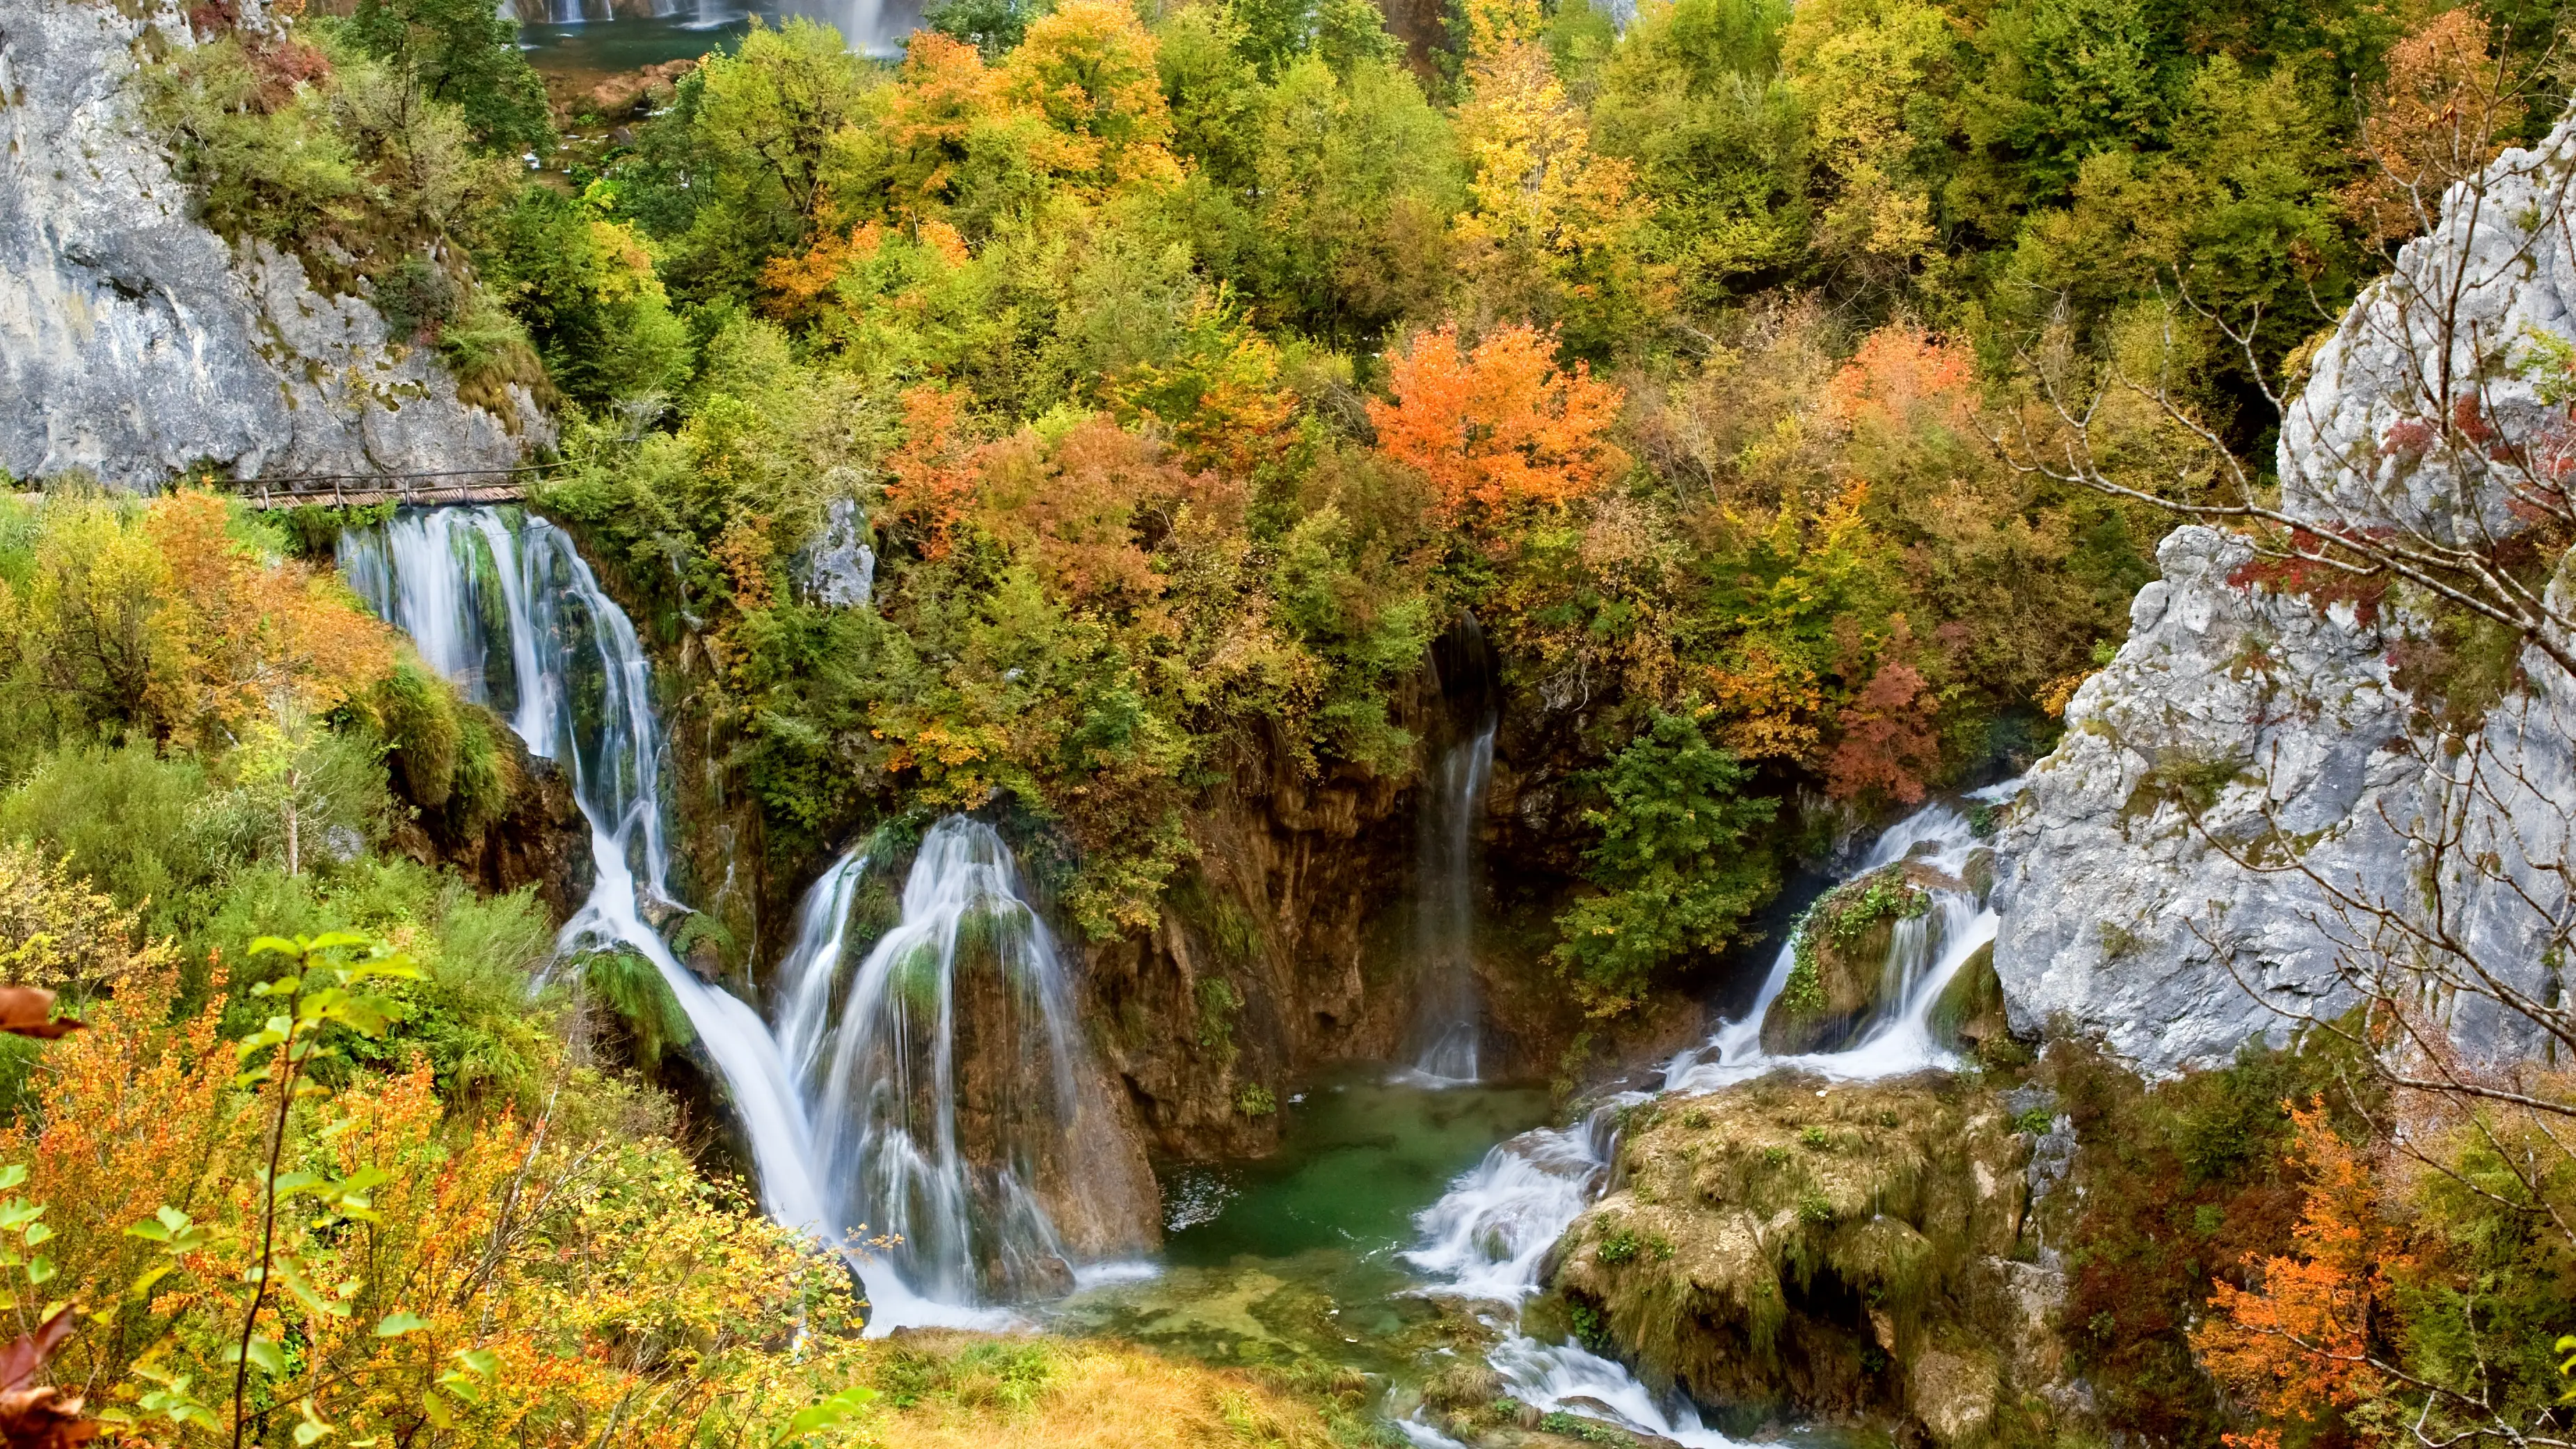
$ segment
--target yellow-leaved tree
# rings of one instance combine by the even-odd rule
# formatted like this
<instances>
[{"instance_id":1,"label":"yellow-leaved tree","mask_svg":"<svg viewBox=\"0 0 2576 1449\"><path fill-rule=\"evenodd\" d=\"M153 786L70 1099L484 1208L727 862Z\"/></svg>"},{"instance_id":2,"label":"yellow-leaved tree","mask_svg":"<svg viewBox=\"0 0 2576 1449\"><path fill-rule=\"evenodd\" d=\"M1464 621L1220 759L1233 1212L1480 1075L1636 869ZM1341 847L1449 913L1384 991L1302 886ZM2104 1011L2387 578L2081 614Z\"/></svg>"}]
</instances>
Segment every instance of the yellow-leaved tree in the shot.
<instances>
[{"instance_id":1,"label":"yellow-leaved tree","mask_svg":"<svg viewBox=\"0 0 2576 1449\"><path fill-rule=\"evenodd\" d=\"M1613 344L1646 328L1668 290L1660 272L1644 260L1643 246L1652 208L1636 194L1631 164L1593 151L1585 113L1566 92L1544 42L1537 0L1469 0L1468 98L1457 113L1457 128L1471 164L1470 207L1456 222L1460 265L1484 316L1556 326L1568 350L1583 356L1605 355Z\"/></svg>"}]
</instances>

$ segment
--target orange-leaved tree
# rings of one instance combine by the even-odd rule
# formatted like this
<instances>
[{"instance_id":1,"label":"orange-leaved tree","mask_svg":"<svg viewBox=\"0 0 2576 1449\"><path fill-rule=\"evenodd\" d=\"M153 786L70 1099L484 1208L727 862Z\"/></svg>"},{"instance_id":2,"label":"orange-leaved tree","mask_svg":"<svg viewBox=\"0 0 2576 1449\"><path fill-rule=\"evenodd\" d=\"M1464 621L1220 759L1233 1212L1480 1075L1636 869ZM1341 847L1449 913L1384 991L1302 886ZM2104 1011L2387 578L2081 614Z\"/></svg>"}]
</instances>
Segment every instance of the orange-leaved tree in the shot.
<instances>
[{"instance_id":1,"label":"orange-leaved tree","mask_svg":"<svg viewBox=\"0 0 2576 1449\"><path fill-rule=\"evenodd\" d=\"M334 581L296 562L263 560L228 533L226 502L211 493L183 489L153 501L144 528L163 559L166 583L155 614L157 712L171 733L189 739L234 727L277 706L282 697L318 716L383 680L394 667L393 635L382 623L360 609Z\"/></svg>"},{"instance_id":2,"label":"orange-leaved tree","mask_svg":"<svg viewBox=\"0 0 2576 1449\"><path fill-rule=\"evenodd\" d=\"M1451 521L1493 521L1524 506L1558 506L1592 493L1626 465L1627 458L1606 436L1625 396L1619 387L1593 379L1583 362L1562 370L1555 364L1553 335L1519 323L1495 328L1471 349L1463 348L1454 323L1417 335L1390 360L1391 402L1370 401L1368 409L1382 452L1423 472L1433 483L1440 512Z\"/></svg>"},{"instance_id":3,"label":"orange-leaved tree","mask_svg":"<svg viewBox=\"0 0 2576 1449\"><path fill-rule=\"evenodd\" d=\"M2381 1215L2382 1187L2367 1151L2338 1135L2322 1102L2290 1109L2296 1128L2292 1157L2309 1175L2305 1206L2289 1253L2264 1259L2258 1266L2259 1286L2249 1289L2217 1284L2212 1313L2193 1334L2193 1346L2205 1365L2247 1409L2275 1425L2238 1438L2255 1445L2278 1445L2281 1424L2311 1431L2382 1400L2394 1385L2379 1356L2395 1324L2401 1300L2424 1266L2409 1235ZM2403 1434L2403 1424L2353 1424L2367 1439Z\"/></svg>"},{"instance_id":4,"label":"orange-leaved tree","mask_svg":"<svg viewBox=\"0 0 2576 1449\"><path fill-rule=\"evenodd\" d=\"M1902 320L1875 329L1828 383L1825 412L1832 421L1857 428L1903 429L1920 422L1945 422L1958 427L1968 423L1975 398L1975 361L1969 350Z\"/></svg>"},{"instance_id":5,"label":"orange-leaved tree","mask_svg":"<svg viewBox=\"0 0 2576 1449\"><path fill-rule=\"evenodd\" d=\"M953 546L953 530L965 517L974 494L981 449L963 430L964 395L932 384L910 388L902 396L907 440L888 460L884 495L894 521L904 528L925 558L944 558Z\"/></svg>"},{"instance_id":6,"label":"orange-leaved tree","mask_svg":"<svg viewBox=\"0 0 2576 1449\"><path fill-rule=\"evenodd\" d=\"M2383 247L2430 231L2449 186L2482 170L2501 148L2498 135L2509 130L2523 98L2511 62L2491 57L2489 23L2477 5L2471 4L2443 11L2415 28L2387 52L2385 84L2368 100L2355 153L2363 173L2340 194L2344 209L2363 229L2368 240Z\"/></svg>"},{"instance_id":7,"label":"orange-leaved tree","mask_svg":"<svg viewBox=\"0 0 2576 1449\"><path fill-rule=\"evenodd\" d=\"M0 1309L32 1324L62 1302L79 1304L78 1326L47 1366L56 1387L82 1390L127 1443L177 1446L367 1442L457 1446L740 1443L778 1445L791 1421L826 1430L800 1442L838 1444L858 1397L817 1413L853 1371L847 1270L698 1176L667 1140L623 1137L605 1122L451 1115L424 1064L380 1074L338 1056L336 1041L378 1034L404 1011L404 958L362 937L339 934L260 944L283 955L283 974L258 988L273 1015L245 1041L222 1040L220 1000L172 1020L177 973L166 965L131 973L88 1030L55 1047L40 1067L32 1112L0 1137L0 1204Z\"/></svg>"}]
</instances>

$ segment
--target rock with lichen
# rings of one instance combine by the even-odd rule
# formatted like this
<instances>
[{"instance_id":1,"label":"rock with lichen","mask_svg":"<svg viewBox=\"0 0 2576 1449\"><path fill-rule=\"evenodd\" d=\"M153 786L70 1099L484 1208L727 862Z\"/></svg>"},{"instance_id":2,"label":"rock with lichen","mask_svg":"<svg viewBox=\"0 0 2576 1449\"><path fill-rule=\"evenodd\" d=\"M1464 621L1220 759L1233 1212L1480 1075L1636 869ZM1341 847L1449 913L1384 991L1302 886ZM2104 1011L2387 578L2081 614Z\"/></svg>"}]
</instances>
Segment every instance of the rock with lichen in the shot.
<instances>
[{"instance_id":1,"label":"rock with lichen","mask_svg":"<svg viewBox=\"0 0 2576 1449\"><path fill-rule=\"evenodd\" d=\"M1998 1094L1944 1073L1859 1085L1783 1072L1709 1095L1662 1097L1632 1115L1614 1159L1611 1189L1560 1241L1544 1314L1558 1317L1630 1362L1650 1386L1681 1389L1699 1402L1823 1416L1881 1418L1917 1427L1939 1445L1977 1442L2043 1424L2059 1367L2053 1324L2057 1274L2033 1262L2027 1230L2029 1141Z\"/></svg>"}]
</instances>

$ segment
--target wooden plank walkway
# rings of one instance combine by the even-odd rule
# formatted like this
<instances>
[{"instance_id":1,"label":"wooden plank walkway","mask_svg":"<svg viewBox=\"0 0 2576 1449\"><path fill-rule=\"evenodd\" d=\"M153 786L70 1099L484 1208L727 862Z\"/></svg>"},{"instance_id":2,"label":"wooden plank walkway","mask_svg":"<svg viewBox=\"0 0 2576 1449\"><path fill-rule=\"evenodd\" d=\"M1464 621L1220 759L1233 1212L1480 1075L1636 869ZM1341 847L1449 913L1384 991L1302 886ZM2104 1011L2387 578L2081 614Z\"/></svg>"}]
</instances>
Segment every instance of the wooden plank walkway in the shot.
<instances>
[{"instance_id":1,"label":"wooden plank walkway","mask_svg":"<svg viewBox=\"0 0 2576 1449\"><path fill-rule=\"evenodd\" d=\"M523 501L532 476L552 470L547 464L532 467L409 474L309 475L268 480L244 479L230 485L250 508L269 509L310 506L355 507L392 503L422 506Z\"/></svg>"}]
</instances>

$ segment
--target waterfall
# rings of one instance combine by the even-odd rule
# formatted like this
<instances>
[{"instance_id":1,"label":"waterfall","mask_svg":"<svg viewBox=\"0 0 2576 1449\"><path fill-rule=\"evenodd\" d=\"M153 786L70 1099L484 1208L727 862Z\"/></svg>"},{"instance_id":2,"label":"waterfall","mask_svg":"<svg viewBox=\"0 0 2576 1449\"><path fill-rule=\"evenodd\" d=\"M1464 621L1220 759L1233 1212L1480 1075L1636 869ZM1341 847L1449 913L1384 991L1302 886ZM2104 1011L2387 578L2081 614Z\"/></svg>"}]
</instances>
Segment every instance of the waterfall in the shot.
<instances>
[{"instance_id":1,"label":"waterfall","mask_svg":"<svg viewBox=\"0 0 2576 1449\"><path fill-rule=\"evenodd\" d=\"M1421 889L1415 931L1423 984L1413 1076L1432 1083L1470 1083L1478 1079L1481 1038L1481 1004L1474 958L1476 831L1490 779L1497 722L1489 719L1474 736L1445 751L1431 792L1422 841Z\"/></svg>"},{"instance_id":2,"label":"waterfall","mask_svg":"<svg viewBox=\"0 0 2576 1449\"><path fill-rule=\"evenodd\" d=\"M803 16L832 25L852 50L886 59L900 56L904 39L918 26L921 7L916 0L767 0L752 5L733 0L494 0L497 16L526 25L567 27L609 23L645 16L690 31L712 30L739 23L755 15L774 25L791 16Z\"/></svg>"},{"instance_id":3,"label":"waterfall","mask_svg":"<svg viewBox=\"0 0 2576 1449\"><path fill-rule=\"evenodd\" d=\"M987 1306L1072 1287L1078 1260L1131 1244L1124 1225L1152 1219L1151 1173L1104 1128L1108 1107L1082 1056L1060 951L1024 892L1009 850L990 826L952 815L926 833L901 894L900 918L846 974L854 907L870 879L864 852L844 854L806 893L779 973L775 1033L752 1006L685 970L648 920L679 908L670 891L665 735L652 703L650 668L631 620L604 592L566 533L541 518L473 507L400 511L386 526L346 532L340 554L352 589L413 638L425 662L508 720L533 753L561 761L592 830L598 880L559 938L559 951L618 945L650 959L697 1031L750 1138L763 1208L780 1221L838 1243L855 1234L878 1242L853 1258L871 1298L870 1332L908 1325L999 1326L1012 1318Z\"/></svg>"},{"instance_id":4,"label":"waterfall","mask_svg":"<svg viewBox=\"0 0 2576 1449\"><path fill-rule=\"evenodd\" d=\"M632 949L652 963L681 1006L724 1080L750 1142L764 1208L780 1221L830 1235L825 1197L811 1173L811 1136L802 1105L767 1029L749 1006L686 971L644 918L646 908L669 908L667 811L662 792L664 736L652 702L649 666L630 618L609 598L564 531L533 515L514 519L491 507L401 511L383 527L344 533L339 552L350 584L381 616L410 635L426 663L505 717L532 753L561 763L592 833L596 878L590 897L561 931L559 951L607 944Z\"/></svg>"},{"instance_id":5,"label":"waterfall","mask_svg":"<svg viewBox=\"0 0 2576 1449\"><path fill-rule=\"evenodd\" d=\"M1631 1426L1694 1447L1735 1443L1703 1425L1688 1402L1659 1400L1622 1365L1573 1344L1547 1344L1518 1331L1518 1307L1539 1290L1547 1253L1600 1191L1615 1151L1617 1112L1649 1096L1628 1092L1612 1098L1570 1129L1542 1128L1498 1145L1415 1220L1421 1239L1404 1257L1436 1281L1431 1291L1495 1306L1494 1324L1508 1331L1487 1358L1515 1398L1544 1410L1608 1408ZM1930 885L1927 911L1897 923L1885 963L1885 1006L1846 1050L1774 1058L1760 1044L1761 1023L1786 987L1795 961L1796 936L1783 943L1748 1014L1721 1025L1706 1044L1679 1054L1665 1072L1665 1091L1704 1092L1786 1065L1846 1080L1891 1076L1948 1063L1928 1026L1932 1006L1966 961L1995 938L1998 920L1970 879L1972 858L1982 848L1959 810L1935 803L1896 823L1879 837L1847 880L1910 861L1929 867L1927 878L1961 883ZM1399 1425L1418 1446L1448 1443L1427 1425ZM2016 788L2007 784L1971 797L1995 798Z\"/></svg>"},{"instance_id":6,"label":"waterfall","mask_svg":"<svg viewBox=\"0 0 2576 1449\"><path fill-rule=\"evenodd\" d=\"M1706 1091L1789 1064L1838 1079L1877 1079L1948 1063L1949 1057L1932 1038L1928 1018L1941 993L1970 958L1995 940L2000 922L1982 890L1970 884L1972 858L1984 850L1960 810L1936 802L1884 831L1848 880L1910 861L1929 867L1925 913L1897 921L1883 966L1882 1011L1862 1028L1855 1043L1841 1050L1775 1058L1760 1046L1763 1021L1786 987L1795 964L1797 935L1784 941L1745 1017L1723 1024L1704 1045L1683 1051L1667 1066L1664 1086L1667 1091Z\"/></svg>"},{"instance_id":7,"label":"waterfall","mask_svg":"<svg viewBox=\"0 0 2576 1449\"><path fill-rule=\"evenodd\" d=\"M1491 778L1501 708L1497 662L1476 618L1469 612L1433 643L1430 668L1447 716L1465 729L1443 752L1426 785L1419 829L1414 945L1421 986L1408 1080L1434 1086L1471 1083L1479 1079L1483 1008L1476 971L1475 934L1479 855L1477 835Z\"/></svg>"},{"instance_id":8,"label":"waterfall","mask_svg":"<svg viewBox=\"0 0 2576 1449\"><path fill-rule=\"evenodd\" d=\"M849 919L867 873L866 857L854 850L814 885L800 910L796 945L781 965L776 1031L815 1128L817 1159L839 1222L898 1239L869 1283L879 1311L891 1322L980 1321L972 1305L1057 1293L1073 1286L1079 1253L1058 1230L1059 1213L1095 1237L1135 1205L1121 1200L1136 1189L1128 1163L1093 1159L1094 1125L1103 1112L1079 1038L1071 989L1056 942L1024 894L1010 850L989 825L952 814L926 832L901 890L899 919L848 969Z\"/></svg>"}]
</instances>

